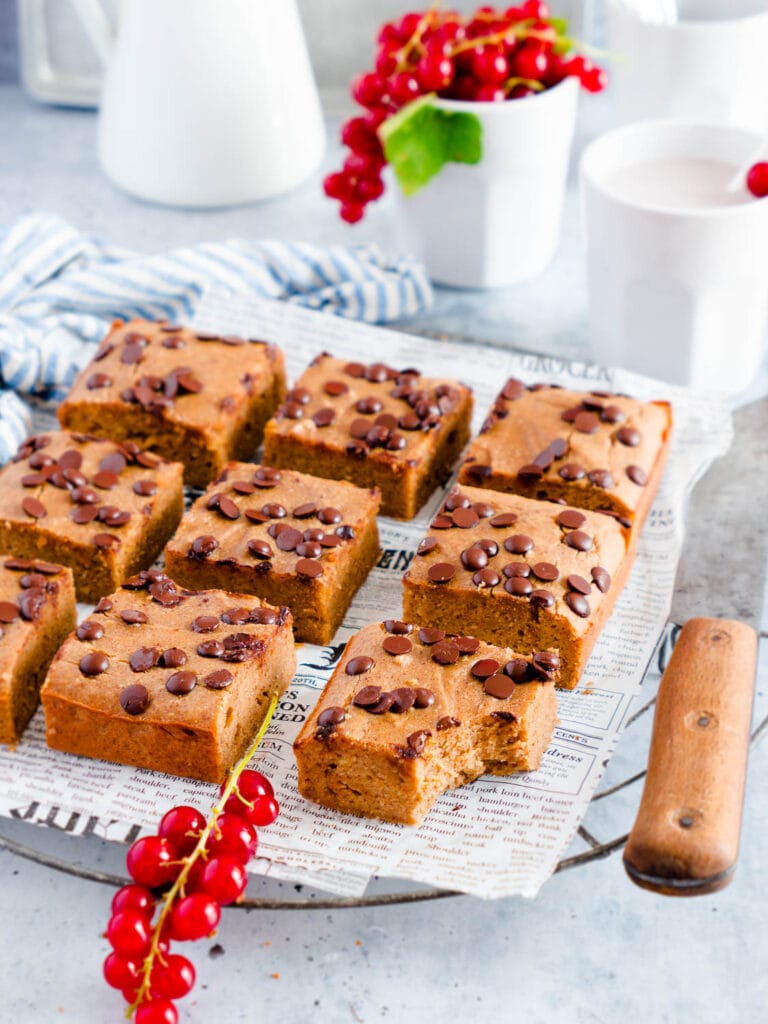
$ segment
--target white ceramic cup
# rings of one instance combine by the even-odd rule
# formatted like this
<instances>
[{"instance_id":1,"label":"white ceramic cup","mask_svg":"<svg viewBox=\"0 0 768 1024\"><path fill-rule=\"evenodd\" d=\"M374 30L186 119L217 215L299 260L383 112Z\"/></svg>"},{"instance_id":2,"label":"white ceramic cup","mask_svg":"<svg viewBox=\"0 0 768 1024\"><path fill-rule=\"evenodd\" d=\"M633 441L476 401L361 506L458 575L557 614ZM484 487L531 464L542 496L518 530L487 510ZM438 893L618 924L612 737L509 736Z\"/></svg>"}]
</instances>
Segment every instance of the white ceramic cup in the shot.
<instances>
[{"instance_id":1,"label":"white ceramic cup","mask_svg":"<svg viewBox=\"0 0 768 1024\"><path fill-rule=\"evenodd\" d=\"M392 188L397 193L410 244L424 262L433 281L455 287L479 288L507 285L529 279L540 273L552 259L558 245L564 193L577 107L578 82L571 78L535 96L501 103L439 100L435 104L447 111L461 111L478 115L482 126L482 160L476 165L449 163L428 184L412 196L405 198L393 181Z\"/></svg>"},{"instance_id":2,"label":"white ceramic cup","mask_svg":"<svg viewBox=\"0 0 768 1024\"><path fill-rule=\"evenodd\" d=\"M675 117L719 122L747 128L760 133L768 132L768 3L764 0L678 0L679 21L671 24L657 24L643 20L621 0L606 0L607 46L612 58L610 91L617 123L661 117Z\"/></svg>"},{"instance_id":3,"label":"white ceramic cup","mask_svg":"<svg viewBox=\"0 0 768 1024\"><path fill-rule=\"evenodd\" d=\"M739 204L690 208L668 207L619 197L610 190L611 177L619 170L652 160L696 159L741 164L757 146L758 137L742 129L691 122L665 120L636 123L607 133L588 146L581 160L581 181L587 241L589 311L593 353L597 360L700 389L739 391L749 386L765 354L768 313L768 200L746 199Z\"/></svg>"}]
</instances>

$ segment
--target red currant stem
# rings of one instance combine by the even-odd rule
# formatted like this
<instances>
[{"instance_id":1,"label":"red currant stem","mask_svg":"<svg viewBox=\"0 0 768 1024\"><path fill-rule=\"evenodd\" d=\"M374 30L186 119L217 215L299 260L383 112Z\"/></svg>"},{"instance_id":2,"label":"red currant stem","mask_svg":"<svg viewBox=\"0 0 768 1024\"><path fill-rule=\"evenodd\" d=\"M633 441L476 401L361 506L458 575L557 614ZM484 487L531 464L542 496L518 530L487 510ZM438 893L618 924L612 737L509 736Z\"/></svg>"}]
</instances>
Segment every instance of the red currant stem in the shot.
<instances>
[{"instance_id":1,"label":"red currant stem","mask_svg":"<svg viewBox=\"0 0 768 1024\"><path fill-rule=\"evenodd\" d=\"M156 960L163 961L160 943L164 924L172 909L174 901L179 894L183 892L186 881L193 866L199 858L205 859L207 842L227 801L235 789L238 780L257 750L267 730L277 705L277 694L271 700L266 715L252 743L244 755L232 769L219 799L212 809L210 818L200 833L195 848L182 860L183 866L170 889L164 894L157 919L153 926L151 946L142 966L141 973L141 982L134 1001L126 1010L125 1015L129 1021L150 990L152 970Z\"/></svg>"},{"instance_id":2,"label":"red currant stem","mask_svg":"<svg viewBox=\"0 0 768 1024\"><path fill-rule=\"evenodd\" d=\"M396 51L398 60L396 71L400 72L411 68L410 55L413 49L420 51L424 49L421 40L425 30L438 12L437 8L442 0L432 0L429 8L421 17L414 31L403 47Z\"/></svg>"},{"instance_id":3,"label":"red currant stem","mask_svg":"<svg viewBox=\"0 0 768 1024\"><path fill-rule=\"evenodd\" d=\"M543 83L537 80L518 77L509 77L502 87L508 94L516 85L522 85L536 91L544 91L546 87Z\"/></svg>"}]
</instances>

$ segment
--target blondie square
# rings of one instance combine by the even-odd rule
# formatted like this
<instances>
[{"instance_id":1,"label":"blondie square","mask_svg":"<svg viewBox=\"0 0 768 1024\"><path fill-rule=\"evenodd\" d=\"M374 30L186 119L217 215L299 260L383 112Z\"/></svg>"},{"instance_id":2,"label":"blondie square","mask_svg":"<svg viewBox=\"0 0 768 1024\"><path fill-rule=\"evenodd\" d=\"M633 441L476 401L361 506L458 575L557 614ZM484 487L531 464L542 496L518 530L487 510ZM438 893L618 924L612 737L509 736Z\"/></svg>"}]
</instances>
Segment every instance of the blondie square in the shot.
<instances>
[{"instance_id":1,"label":"blondie square","mask_svg":"<svg viewBox=\"0 0 768 1024\"><path fill-rule=\"evenodd\" d=\"M448 631L466 630L484 639L525 653L549 648L560 651L560 686L570 690L577 685L592 647L615 602L631 567L634 551L627 549L625 532L613 518L597 513L475 488L458 487L450 492L404 577L404 616L411 621L424 621Z\"/></svg>"},{"instance_id":2,"label":"blondie square","mask_svg":"<svg viewBox=\"0 0 768 1024\"><path fill-rule=\"evenodd\" d=\"M71 570L61 566L41 561L8 558L0 560L0 743L16 745L39 702L39 691L52 658L76 623L75 592Z\"/></svg>"},{"instance_id":3,"label":"blondie square","mask_svg":"<svg viewBox=\"0 0 768 1024\"><path fill-rule=\"evenodd\" d=\"M142 320L132 320L126 323L117 322L74 384L58 413L61 426L117 440L129 439L185 466L185 483L204 488L231 458L251 458L262 439L264 425L286 393L283 355L275 346L234 337L198 333L188 328Z\"/></svg>"},{"instance_id":4,"label":"blondie square","mask_svg":"<svg viewBox=\"0 0 768 1024\"><path fill-rule=\"evenodd\" d=\"M470 389L451 380L426 379L413 369L398 371L378 362L370 365L336 359L324 352L307 368L265 429L264 462L270 465L295 469L327 478L350 481L361 487L378 487L382 496L382 514L402 519L412 518L436 487L447 479L469 436L472 396Z\"/></svg>"},{"instance_id":5,"label":"blondie square","mask_svg":"<svg viewBox=\"0 0 768 1024\"><path fill-rule=\"evenodd\" d=\"M308 799L339 811L407 824L418 824L442 792L472 781L485 773L500 775L537 769L556 723L556 703L553 680L558 672L558 654L544 650L524 658L510 649L495 647L465 635L447 635L441 630L392 620L364 627L350 640L344 654L294 744L300 793Z\"/></svg>"},{"instance_id":6,"label":"blondie square","mask_svg":"<svg viewBox=\"0 0 768 1024\"><path fill-rule=\"evenodd\" d=\"M151 564L180 521L183 501L182 466L140 449L133 441L118 443L76 433L55 432L26 439L13 461L0 470L0 553L60 563L73 570L78 599L91 604L118 586L126 577Z\"/></svg>"},{"instance_id":7,"label":"blondie square","mask_svg":"<svg viewBox=\"0 0 768 1024\"><path fill-rule=\"evenodd\" d=\"M70 753L153 769L185 777L218 782L244 754L267 713L271 698L284 692L296 668L289 609L271 607L253 597L213 591L190 593L178 588L165 574L151 569L138 574L113 595L102 599L55 656L42 690L49 747Z\"/></svg>"},{"instance_id":8,"label":"blondie square","mask_svg":"<svg viewBox=\"0 0 768 1024\"><path fill-rule=\"evenodd\" d=\"M571 506L604 511L616 517L625 528L638 532L656 492L668 452L672 430L671 406L666 402L642 402L629 397L601 392L576 392L549 385L526 386L514 378L507 381L486 418L479 436L472 441L460 471L459 482L538 499L561 500Z\"/></svg>"},{"instance_id":9,"label":"blondie square","mask_svg":"<svg viewBox=\"0 0 768 1024\"><path fill-rule=\"evenodd\" d=\"M196 501L165 549L166 571L179 583L192 589L214 588L258 595L271 603L290 606L297 640L325 645L331 641L355 593L380 555L376 515L380 501L377 488L362 489L348 483L323 479L298 472L230 462L214 485Z\"/></svg>"}]
</instances>

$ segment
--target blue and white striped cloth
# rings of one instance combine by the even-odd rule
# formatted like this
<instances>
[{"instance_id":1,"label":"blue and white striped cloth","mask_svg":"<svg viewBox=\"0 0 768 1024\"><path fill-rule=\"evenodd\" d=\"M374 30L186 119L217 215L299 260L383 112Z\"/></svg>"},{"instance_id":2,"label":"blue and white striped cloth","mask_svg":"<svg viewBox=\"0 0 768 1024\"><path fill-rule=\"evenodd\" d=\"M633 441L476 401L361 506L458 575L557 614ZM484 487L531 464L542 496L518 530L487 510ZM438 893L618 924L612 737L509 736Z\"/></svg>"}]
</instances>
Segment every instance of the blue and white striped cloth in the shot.
<instances>
[{"instance_id":1,"label":"blue and white striped cloth","mask_svg":"<svg viewBox=\"0 0 768 1024\"><path fill-rule=\"evenodd\" d=\"M9 459L31 427L29 409L19 395L33 395L50 402L61 399L114 318L139 317L189 322L205 289L248 294L287 301L350 318L382 323L413 315L431 304L433 294L422 265L409 258L388 259L376 246L343 247L281 242L237 240L186 247L149 257L113 247L81 233L54 214L30 214L0 233L0 465Z\"/></svg>"}]
</instances>

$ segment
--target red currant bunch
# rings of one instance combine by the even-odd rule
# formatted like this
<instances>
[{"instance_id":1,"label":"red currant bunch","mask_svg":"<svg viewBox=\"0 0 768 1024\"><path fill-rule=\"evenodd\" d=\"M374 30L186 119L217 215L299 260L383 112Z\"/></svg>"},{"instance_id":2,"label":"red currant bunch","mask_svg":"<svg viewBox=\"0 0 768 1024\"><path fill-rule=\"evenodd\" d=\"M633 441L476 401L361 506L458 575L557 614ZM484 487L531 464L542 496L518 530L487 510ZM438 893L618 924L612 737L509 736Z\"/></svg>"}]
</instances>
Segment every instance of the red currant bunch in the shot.
<instances>
[{"instance_id":1,"label":"red currant bunch","mask_svg":"<svg viewBox=\"0 0 768 1024\"><path fill-rule=\"evenodd\" d=\"M341 141L350 151L341 169L325 177L323 185L326 196L339 201L341 218L351 224L362 219L367 203L379 198L385 189L381 174L386 162L378 131L383 122L421 96L432 94L445 98L477 102L500 102L520 100L555 86L566 77L576 77L587 92L598 93L607 86L607 73L586 57L569 53L574 43L564 33L564 23L552 17L548 4L540 0L526 0L518 5L502 8L483 6L467 17L434 5L424 12L409 12L395 22L385 23L379 31L373 68L352 79L351 95L364 112L342 124Z\"/></svg>"},{"instance_id":2,"label":"red currant bunch","mask_svg":"<svg viewBox=\"0 0 768 1024\"><path fill-rule=\"evenodd\" d=\"M258 849L256 828L272 824L280 811L269 780L259 772L243 768L253 751L249 752L220 790L219 800L209 821L193 806L176 806L161 818L157 834L137 839L128 850L126 864L132 882L122 887L113 898L106 936L112 948L102 967L107 984L121 991L137 1024L177 1024L179 1015L174 1002L188 994L195 983L195 969L187 957L171 952L171 943L205 938L213 933L220 921L221 907L241 899L247 884L246 865Z\"/></svg>"},{"instance_id":3,"label":"red currant bunch","mask_svg":"<svg viewBox=\"0 0 768 1024\"><path fill-rule=\"evenodd\" d=\"M768 162L757 162L748 170L746 182L747 187L753 196L760 198L768 197Z\"/></svg>"}]
</instances>

